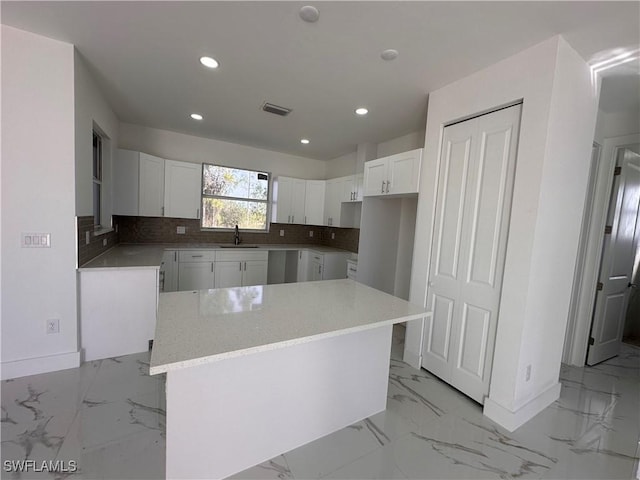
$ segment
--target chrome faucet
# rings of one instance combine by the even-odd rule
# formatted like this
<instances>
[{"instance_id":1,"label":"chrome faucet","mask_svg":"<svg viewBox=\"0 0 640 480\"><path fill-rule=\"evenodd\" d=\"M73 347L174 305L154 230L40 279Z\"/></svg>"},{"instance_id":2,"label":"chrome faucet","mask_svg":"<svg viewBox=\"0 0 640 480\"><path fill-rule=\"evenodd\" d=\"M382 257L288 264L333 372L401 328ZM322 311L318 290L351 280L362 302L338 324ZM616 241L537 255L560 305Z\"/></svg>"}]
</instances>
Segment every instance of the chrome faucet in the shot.
<instances>
[{"instance_id":1,"label":"chrome faucet","mask_svg":"<svg viewBox=\"0 0 640 480\"><path fill-rule=\"evenodd\" d=\"M240 239L238 225L236 224L235 228L234 241L234 245L239 245L240 243Z\"/></svg>"}]
</instances>

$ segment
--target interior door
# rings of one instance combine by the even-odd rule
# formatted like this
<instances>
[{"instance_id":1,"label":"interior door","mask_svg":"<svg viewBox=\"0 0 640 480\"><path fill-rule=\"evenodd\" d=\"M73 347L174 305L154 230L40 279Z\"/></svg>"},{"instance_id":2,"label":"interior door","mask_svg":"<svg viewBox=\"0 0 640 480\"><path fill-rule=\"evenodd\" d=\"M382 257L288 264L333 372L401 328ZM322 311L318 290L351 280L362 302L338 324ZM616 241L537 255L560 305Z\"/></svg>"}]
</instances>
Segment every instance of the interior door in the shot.
<instances>
[{"instance_id":1,"label":"interior door","mask_svg":"<svg viewBox=\"0 0 640 480\"><path fill-rule=\"evenodd\" d=\"M488 392L504 265L519 128L521 105L517 105L465 121L445 128L439 175L433 248L429 278L427 308L434 313L426 325L423 343L423 366L478 402L483 403Z\"/></svg>"},{"instance_id":2,"label":"interior door","mask_svg":"<svg viewBox=\"0 0 640 480\"><path fill-rule=\"evenodd\" d=\"M622 337L625 316L632 280L633 264L640 238L640 155L624 148L619 154L620 174L615 176L614 186L607 223L611 228L606 229L599 283L603 286L601 290L597 291L591 333L591 337L587 357L587 365L594 365L618 354Z\"/></svg>"}]
</instances>

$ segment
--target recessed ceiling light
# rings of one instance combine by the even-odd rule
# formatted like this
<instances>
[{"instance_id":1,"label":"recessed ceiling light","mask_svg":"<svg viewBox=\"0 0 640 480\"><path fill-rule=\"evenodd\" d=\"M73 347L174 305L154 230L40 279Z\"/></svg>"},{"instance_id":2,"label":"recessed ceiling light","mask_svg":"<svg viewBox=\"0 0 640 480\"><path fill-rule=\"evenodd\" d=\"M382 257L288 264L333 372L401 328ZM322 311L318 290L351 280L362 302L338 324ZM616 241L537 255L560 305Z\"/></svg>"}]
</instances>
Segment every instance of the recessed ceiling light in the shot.
<instances>
[{"instance_id":1,"label":"recessed ceiling light","mask_svg":"<svg viewBox=\"0 0 640 480\"><path fill-rule=\"evenodd\" d=\"M219 65L218 61L211 57L205 56L204 56L200 58L200 62L205 66L213 69L218 68Z\"/></svg>"},{"instance_id":2,"label":"recessed ceiling light","mask_svg":"<svg viewBox=\"0 0 640 480\"><path fill-rule=\"evenodd\" d=\"M304 138L300 140L300 143L304 144L308 144L311 142L307 139L304 139Z\"/></svg>"},{"instance_id":3,"label":"recessed ceiling light","mask_svg":"<svg viewBox=\"0 0 640 480\"><path fill-rule=\"evenodd\" d=\"M395 59L398 55L398 51L394 49L386 49L388 50L384 50L381 54L381 58L386 61L390 61Z\"/></svg>"},{"instance_id":4,"label":"recessed ceiling light","mask_svg":"<svg viewBox=\"0 0 640 480\"><path fill-rule=\"evenodd\" d=\"M304 6L299 10L299 15L301 19L307 22L312 23L316 22L319 18L319 12L317 8L312 6Z\"/></svg>"},{"instance_id":5,"label":"recessed ceiling light","mask_svg":"<svg viewBox=\"0 0 640 480\"><path fill-rule=\"evenodd\" d=\"M365 115L368 113L368 109L363 107L358 107L360 108L355 109L355 113L358 115Z\"/></svg>"},{"instance_id":6,"label":"recessed ceiling light","mask_svg":"<svg viewBox=\"0 0 640 480\"><path fill-rule=\"evenodd\" d=\"M194 113L190 115L192 119L197 120L203 120L203 116L199 114L195 113Z\"/></svg>"}]
</instances>

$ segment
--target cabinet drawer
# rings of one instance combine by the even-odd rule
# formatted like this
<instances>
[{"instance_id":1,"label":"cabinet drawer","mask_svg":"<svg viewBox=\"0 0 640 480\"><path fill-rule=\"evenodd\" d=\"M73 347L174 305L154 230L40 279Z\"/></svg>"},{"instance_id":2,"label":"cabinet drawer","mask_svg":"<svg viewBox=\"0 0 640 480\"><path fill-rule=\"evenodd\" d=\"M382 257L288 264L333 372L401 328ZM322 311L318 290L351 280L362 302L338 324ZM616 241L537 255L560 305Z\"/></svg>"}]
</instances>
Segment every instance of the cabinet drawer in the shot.
<instances>
[{"instance_id":1,"label":"cabinet drawer","mask_svg":"<svg viewBox=\"0 0 640 480\"><path fill-rule=\"evenodd\" d=\"M216 260L216 250L192 250L190 251L179 251L179 262L183 263L188 262L212 262Z\"/></svg>"},{"instance_id":2,"label":"cabinet drawer","mask_svg":"<svg viewBox=\"0 0 640 480\"><path fill-rule=\"evenodd\" d=\"M216 261L241 261L264 260L268 260L268 251L262 250L258 250L249 248L245 249L239 248L235 249L235 248L231 251L227 250L221 251L216 252Z\"/></svg>"},{"instance_id":3,"label":"cabinet drawer","mask_svg":"<svg viewBox=\"0 0 640 480\"><path fill-rule=\"evenodd\" d=\"M323 254L319 254L314 252L310 252L310 261L321 265L324 264L324 256Z\"/></svg>"}]
</instances>

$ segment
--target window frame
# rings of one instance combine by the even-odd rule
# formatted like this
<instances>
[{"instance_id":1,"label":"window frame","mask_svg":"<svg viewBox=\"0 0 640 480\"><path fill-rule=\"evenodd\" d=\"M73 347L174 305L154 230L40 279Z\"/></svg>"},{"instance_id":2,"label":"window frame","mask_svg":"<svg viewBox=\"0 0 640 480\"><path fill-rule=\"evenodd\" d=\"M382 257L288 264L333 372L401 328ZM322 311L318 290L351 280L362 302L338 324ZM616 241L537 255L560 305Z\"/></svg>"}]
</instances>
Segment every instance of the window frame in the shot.
<instances>
[{"instance_id":1,"label":"window frame","mask_svg":"<svg viewBox=\"0 0 640 480\"><path fill-rule=\"evenodd\" d=\"M270 221L272 202L271 203L272 187L272 176L271 172L263 170L258 170L226 165L207 163L203 162L201 170L200 209L201 207L200 222L200 227L201 231L216 232L233 232L236 228L210 227L204 226L205 213L205 207L204 202L207 198L236 201L250 202L266 204L266 208L265 229L253 229L239 228L239 231L245 233L269 233L270 229ZM204 175L207 166L225 168L268 175L267 184L267 195L265 200L253 199L245 197L236 197L216 195L211 195L205 194Z\"/></svg>"}]
</instances>

